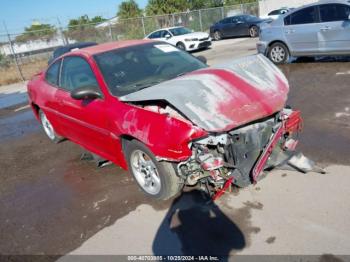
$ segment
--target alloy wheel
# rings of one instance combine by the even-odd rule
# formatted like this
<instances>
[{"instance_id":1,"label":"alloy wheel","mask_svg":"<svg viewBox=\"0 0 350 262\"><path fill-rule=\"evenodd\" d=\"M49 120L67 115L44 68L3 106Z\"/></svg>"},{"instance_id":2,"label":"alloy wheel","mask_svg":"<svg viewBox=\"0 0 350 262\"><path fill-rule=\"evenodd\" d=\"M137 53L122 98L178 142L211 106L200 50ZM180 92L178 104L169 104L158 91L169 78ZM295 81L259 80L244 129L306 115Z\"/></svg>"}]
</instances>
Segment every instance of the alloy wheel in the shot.
<instances>
[{"instance_id":1,"label":"alloy wheel","mask_svg":"<svg viewBox=\"0 0 350 262\"><path fill-rule=\"evenodd\" d=\"M140 150L136 150L132 152L130 160L131 164L132 171L138 183L142 188L144 190L151 195L155 195L159 193L161 189L161 182L156 165L148 155L144 152Z\"/></svg>"}]
</instances>

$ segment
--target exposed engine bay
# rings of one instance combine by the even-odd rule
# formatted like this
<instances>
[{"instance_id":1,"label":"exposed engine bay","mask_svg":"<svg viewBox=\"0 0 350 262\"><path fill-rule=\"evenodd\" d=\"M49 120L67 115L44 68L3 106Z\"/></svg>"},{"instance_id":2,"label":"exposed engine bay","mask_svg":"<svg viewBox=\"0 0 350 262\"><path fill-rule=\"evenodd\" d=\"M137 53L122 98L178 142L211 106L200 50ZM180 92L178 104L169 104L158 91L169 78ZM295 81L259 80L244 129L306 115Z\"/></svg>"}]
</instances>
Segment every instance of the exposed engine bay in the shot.
<instances>
[{"instance_id":1,"label":"exposed engine bay","mask_svg":"<svg viewBox=\"0 0 350 262\"><path fill-rule=\"evenodd\" d=\"M178 164L178 172L185 180L187 185L195 185L199 183L203 184L209 192L215 198L217 194L221 195L221 190L225 190L231 183L239 187L245 187L260 180L265 175L263 171L287 164L291 167L303 172L313 171L314 167L313 162L302 156L303 163L297 160L288 162L294 158L299 159L300 155L296 154L295 149L298 142L298 133L302 127L302 120L300 116L300 112L289 109L285 109L280 112L270 117L231 131L223 134L211 135L207 138L195 141L191 145L193 155L188 161Z\"/></svg>"}]
</instances>

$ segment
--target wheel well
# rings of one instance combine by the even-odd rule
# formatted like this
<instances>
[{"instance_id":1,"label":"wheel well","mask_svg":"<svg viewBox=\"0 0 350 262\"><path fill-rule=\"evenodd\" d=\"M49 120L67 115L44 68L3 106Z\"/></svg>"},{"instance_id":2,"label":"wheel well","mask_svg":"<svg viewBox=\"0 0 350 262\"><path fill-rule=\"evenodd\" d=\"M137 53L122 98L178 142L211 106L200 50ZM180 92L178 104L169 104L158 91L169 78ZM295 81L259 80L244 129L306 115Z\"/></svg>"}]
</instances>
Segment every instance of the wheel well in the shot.
<instances>
[{"instance_id":1,"label":"wheel well","mask_svg":"<svg viewBox=\"0 0 350 262\"><path fill-rule=\"evenodd\" d=\"M127 144L127 143L133 140L138 140L134 137L129 135L124 134L126 135L122 135L120 136L122 147L123 153L125 148Z\"/></svg>"},{"instance_id":2,"label":"wheel well","mask_svg":"<svg viewBox=\"0 0 350 262\"><path fill-rule=\"evenodd\" d=\"M276 41L271 41L273 42L269 43L268 47L270 48L272 45L276 43L280 43L284 45L284 47L285 45L289 54L290 54L289 48L287 44L284 42L280 40L274 40Z\"/></svg>"},{"instance_id":3,"label":"wheel well","mask_svg":"<svg viewBox=\"0 0 350 262\"><path fill-rule=\"evenodd\" d=\"M34 103L31 104L31 105L34 110L35 113L37 117L39 117L39 113L40 107Z\"/></svg>"},{"instance_id":4,"label":"wheel well","mask_svg":"<svg viewBox=\"0 0 350 262\"><path fill-rule=\"evenodd\" d=\"M176 43L176 47L177 46L180 44L184 45L185 44L181 41L180 41Z\"/></svg>"}]
</instances>

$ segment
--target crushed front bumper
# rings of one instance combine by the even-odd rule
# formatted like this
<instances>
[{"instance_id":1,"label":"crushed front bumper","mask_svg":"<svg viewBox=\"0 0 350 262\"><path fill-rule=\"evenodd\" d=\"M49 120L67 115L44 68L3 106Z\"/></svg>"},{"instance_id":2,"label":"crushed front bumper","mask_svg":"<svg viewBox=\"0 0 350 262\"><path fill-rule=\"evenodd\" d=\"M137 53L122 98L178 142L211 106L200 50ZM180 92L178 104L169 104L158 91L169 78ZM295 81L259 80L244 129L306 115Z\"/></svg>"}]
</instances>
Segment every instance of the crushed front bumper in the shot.
<instances>
[{"instance_id":1,"label":"crushed front bumper","mask_svg":"<svg viewBox=\"0 0 350 262\"><path fill-rule=\"evenodd\" d=\"M204 179L215 187L219 189L223 187L229 179L236 185L240 187L244 187L256 182L261 178L264 170L273 168L287 162L294 155L294 151L297 144L297 136L302 127L302 120L299 111L294 111L289 109L285 109L280 112L270 117L222 134L214 135L193 142L192 146L193 156L188 161L179 164L179 172L187 180L188 184L192 185Z\"/></svg>"}]
</instances>

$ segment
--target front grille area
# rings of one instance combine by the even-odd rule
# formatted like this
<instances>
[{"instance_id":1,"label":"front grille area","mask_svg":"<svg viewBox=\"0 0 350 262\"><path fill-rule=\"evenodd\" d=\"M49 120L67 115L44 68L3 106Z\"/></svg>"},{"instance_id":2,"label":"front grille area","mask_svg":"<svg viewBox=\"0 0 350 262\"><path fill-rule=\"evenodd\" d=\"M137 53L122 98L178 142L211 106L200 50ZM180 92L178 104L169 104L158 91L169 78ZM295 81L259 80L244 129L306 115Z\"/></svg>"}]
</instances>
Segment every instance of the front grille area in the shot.
<instances>
[{"instance_id":1,"label":"front grille area","mask_svg":"<svg viewBox=\"0 0 350 262\"><path fill-rule=\"evenodd\" d=\"M212 44L211 43L210 41L205 41L207 42L203 42L198 45L198 48L203 48L208 47Z\"/></svg>"},{"instance_id":2,"label":"front grille area","mask_svg":"<svg viewBox=\"0 0 350 262\"><path fill-rule=\"evenodd\" d=\"M207 38L202 38L198 40L200 41L205 41L209 40L209 37L205 37Z\"/></svg>"}]
</instances>

